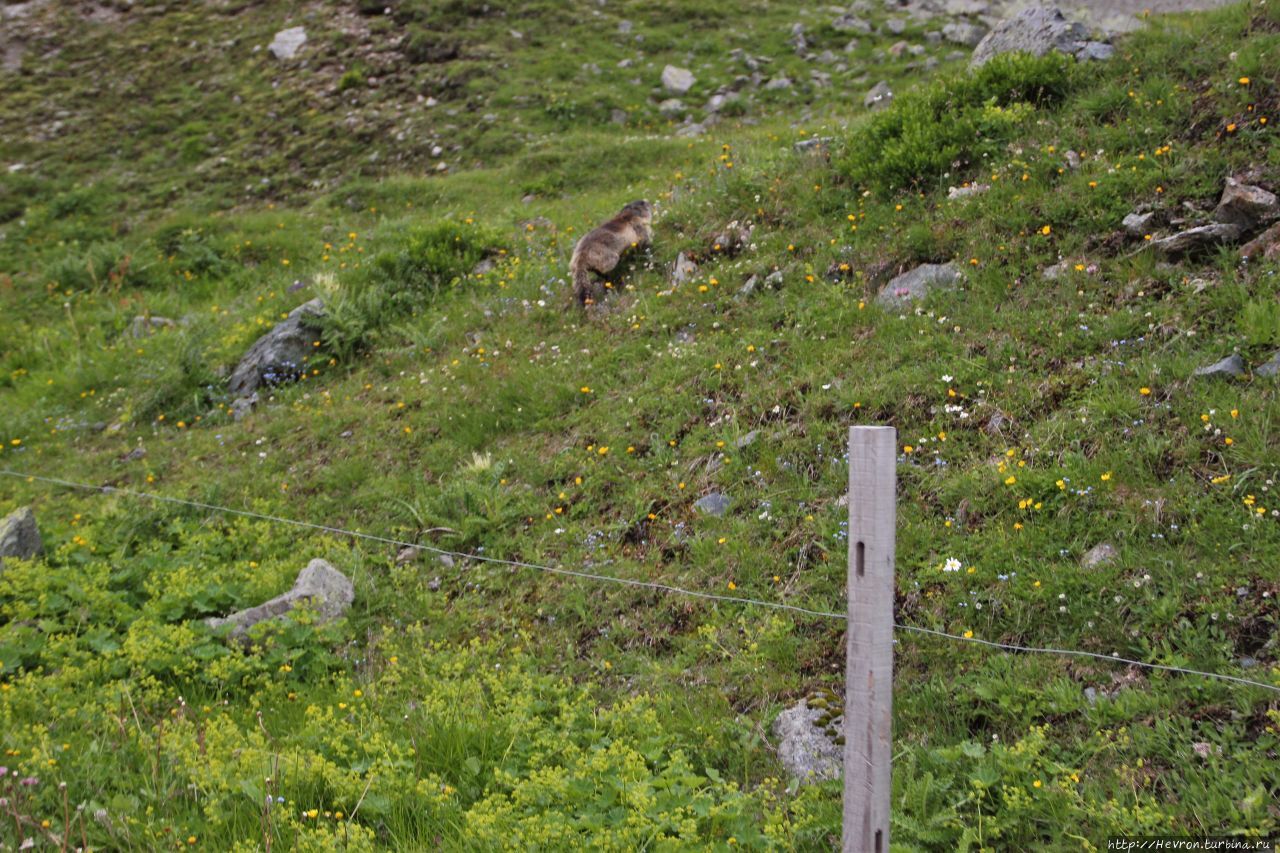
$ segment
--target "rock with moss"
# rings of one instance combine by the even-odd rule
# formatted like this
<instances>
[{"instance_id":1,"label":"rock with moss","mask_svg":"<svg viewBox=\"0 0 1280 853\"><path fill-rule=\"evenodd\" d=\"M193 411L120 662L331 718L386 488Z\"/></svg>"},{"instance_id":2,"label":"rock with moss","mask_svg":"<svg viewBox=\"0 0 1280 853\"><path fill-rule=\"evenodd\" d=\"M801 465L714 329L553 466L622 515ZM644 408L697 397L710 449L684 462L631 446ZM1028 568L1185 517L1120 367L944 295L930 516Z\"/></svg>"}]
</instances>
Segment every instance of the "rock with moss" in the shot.
<instances>
[{"instance_id":1,"label":"rock with moss","mask_svg":"<svg viewBox=\"0 0 1280 853\"><path fill-rule=\"evenodd\" d=\"M34 514L30 507L21 507L0 521L0 567L3 567L3 558L31 559L43 553L43 545Z\"/></svg>"},{"instance_id":2,"label":"rock with moss","mask_svg":"<svg viewBox=\"0 0 1280 853\"><path fill-rule=\"evenodd\" d=\"M248 396L260 387L291 381L301 375L318 339L316 324L325 313L323 300L317 298L295 308L286 318L253 344L232 373L227 388L236 397Z\"/></svg>"},{"instance_id":3,"label":"rock with moss","mask_svg":"<svg viewBox=\"0 0 1280 853\"><path fill-rule=\"evenodd\" d=\"M778 757L785 769L803 784L810 784L830 779L840 779L843 767L842 702L837 695L829 691L821 691L803 699L796 705L784 711L775 719L772 730L778 741Z\"/></svg>"}]
</instances>

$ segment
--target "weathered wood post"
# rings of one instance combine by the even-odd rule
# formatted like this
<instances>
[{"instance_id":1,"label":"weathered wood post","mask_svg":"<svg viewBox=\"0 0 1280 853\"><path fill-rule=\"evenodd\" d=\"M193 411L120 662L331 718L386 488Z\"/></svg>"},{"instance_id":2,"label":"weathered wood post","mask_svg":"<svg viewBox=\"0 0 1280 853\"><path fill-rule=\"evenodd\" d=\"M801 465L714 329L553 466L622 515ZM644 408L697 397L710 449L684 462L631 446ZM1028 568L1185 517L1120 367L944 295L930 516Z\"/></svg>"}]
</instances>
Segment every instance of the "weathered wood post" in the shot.
<instances>
[{"instance_id":1,"label":"weathered wood post","mask_svg":"<svg viewBox=\"0 0 1280 853\"><path fill-rule=\"evenodd\" d=\"M844 755L843 848L846 853L888 853L891 773L891 725L897 445L896 431L893 427L854 426L849 434L849 542L846 693L844 719L845 748Z\"/></svg>"}]
</instances>

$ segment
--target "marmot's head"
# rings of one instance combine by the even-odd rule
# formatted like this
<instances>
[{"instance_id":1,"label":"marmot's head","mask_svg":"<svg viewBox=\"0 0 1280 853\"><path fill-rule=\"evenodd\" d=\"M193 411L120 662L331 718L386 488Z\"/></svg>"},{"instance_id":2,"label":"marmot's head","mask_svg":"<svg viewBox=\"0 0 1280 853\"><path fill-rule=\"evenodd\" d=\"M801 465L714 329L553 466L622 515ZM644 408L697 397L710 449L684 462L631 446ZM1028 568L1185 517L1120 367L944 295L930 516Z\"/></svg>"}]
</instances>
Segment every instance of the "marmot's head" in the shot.
<instances>
[{"instance_id":1,"label":"marmot's head","mask_svg":"<svg viewBox=\"0 0 1280 853\"><path fill-rule=\"evenodd\" d=\"M634 215L638 217L647 224L652 220L652 208L649 202L645 200L636 200L625 205L623 211Z\"/></svg>"}]
</instances>

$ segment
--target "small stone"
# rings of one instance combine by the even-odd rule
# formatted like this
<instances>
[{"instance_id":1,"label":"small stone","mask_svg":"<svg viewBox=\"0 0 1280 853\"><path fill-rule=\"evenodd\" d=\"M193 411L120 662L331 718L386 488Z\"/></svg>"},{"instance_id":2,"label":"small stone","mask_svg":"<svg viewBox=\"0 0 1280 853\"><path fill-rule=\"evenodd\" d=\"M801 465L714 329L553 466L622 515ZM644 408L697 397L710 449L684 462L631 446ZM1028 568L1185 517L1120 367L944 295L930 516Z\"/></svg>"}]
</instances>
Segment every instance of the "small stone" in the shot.
<instances>
[{"instance_id":1,"label":"small stone","mask_svg":"<svg viewBox=\"0 0 1280 853\"><path fill-rule=\"evenodd\" d=\"M792 88L793 84L791 80L784 75L778 75L770 79L763 87L766 91L778 91Z\"/></svg>"},{"instance_id":2,"label":"small stone","mask_svg":"<svg viewBox=\"0 0 1280 853\"><path fill-rule=\"evenodd\" d=\"M881 109L887 107L892 102L893 96L893 92L888 82L882 80L870 89L864 97L864 107L871 109Z\"/></svg>"},{"instance_id":3,"label":"small stone","mask_svg":"<svg viewBox=\"0 0 1280 853\"><path fill-rule=\"evenodd\" d=\"M747 298L755 294L759 284L759 276L752 274L736 294L739 299Z\"/></svg>"},{"instance_id":4,"label":"small stone","mask_svg":"<svg viewBox=\"0 0 1280 853\"><path fill-rule=\"evenodd\" d=\"M850 13L846 13L835 19L830 26L838 32L847 33L871 34L872 30L870 23Z\"/></svg>"},{"instance_id":5,"label":"small stone","mask_svg":"<svg viewBox=\"0 0 1280 853\"><path fill-rule=\"evenodd\" d=\"M1248 230L1267 224L1280 216L1280 206L1275 195L1268 191L1259 187L1241 183L1233 178L1228 178L1219 203L1214 212L1214 217L1220 222L1232 224Z\"/></svg>"},{"instance_id":6,"label":"small stone","mask_svg":"<svg viewBox=\"0 0 1280 853\"><path fill-rule=\"evenodd\" d=\"M976 183L962 187L949 187L947 199L952 200L966 198L981 194L987 192L991 185Z\"/></svg>"},{"instance_id":7,"label":"small stone","mask_svg":"<svg viewBox=\"0 0 1280 853\"><path fill-rule=\"evenodd\" d=\"M1078 60L1085 61L1105 61L1111 59L1115 52L1115 48L1111 45L1103 42L1093 41L1088 41L1075 54Z\"/></svg>"},{"instance_id":8,"label":"small stone","mask_svg":"<svg viewBox=\"0 0 1280 853\"><path fill-rule=\"evenodd\" d=\"M451 569L455 567L455 562L452 556L448 554L440 554L437 561L445 568Z\"/></svg>"},{"instance_id":9,"label":"small stone","mask_svg":"<svg viewBox=\"0 0 1280 853\"><path fill-rule=\"evenodd\" d=\"M1215 752L1211 744L1207 742L1194 742L1192 746L1193 753L1201 759L1208 760Z\"/></svg>"},{"instance_id":10,"label":"small stone","mask_svg":"<svg viewBox=\"0 0 1280 853\"><path fill-rule=\"evenodd\" d=\"M613 124L619 125L623 125L627 124L628 116L625 110L614 108L616 109L611 110L610 119Z\"/></svg>"},{"instance_id":11,"label":"small stone","mask_svg":"<svg viewBox=\"0 0 1280 853\"><path fill-rule=\"evenodd\" d=\"M428 582L427 587L430 591L439 591L441 584L441 580L438 576L434 577Z\"/></svg>"},{"instance_id":12,"label":"small stone","mask_svg":"<svg viewBox=\"0 0 1280 853\"><path fill-rule=\"evenodd\" d=\"M138 446L130 451L122 457L122 461L137 461L146 457L147 453L145 447Z\"/></svg>"},{"instance_id":13,"label":"small stone","mask_svg":"<svg viewBox=\"0 0 1280 853\"><path fill-rule=\"evenodd\" d=\"M718 492L713 492L701 498L693 504L694 508L704 513L717 517L723 517L728 510L731 504L730 498Z\"/></svg>"},{"instance_id":14,"label":"small stone","mask_svg":"<svg viewBox=\"0 0 1280 853\"><path fill-rule=\"evenodd\" d=\"M44 550L34 514L30 507L21 507L0 521L0 568L4 557L23 559L31 559L40 555Z\"/></svg>"},{"instance_id":15,"label":"small stone","mask_svg":"<svg viewBox=\"0 0 1280 853\"><path fill-rule=\"evenodd\" d=\"M136 339L148 337L158 330L174 328L177 324L173 320L158 316L136 316L131 321L125 333L128 337Z\"/></svg>"},{"instance_id":16,"label":"small stone","mask_svg":"<svg viewBox=\"0 0 1280 853\"><path fill-rule=\"evenodd\" d=\"M1157 212L1139 213L1135 212L1127 214L1123 219L1121 224L1123 229L1128 235L1141 238L1151 233L1158 216Z\"/></svg>"},{"instance_id":17,"label":"small stone","mask_svg":"<svg viewBox=\"0 0 1280 853\"><path fill-rule=\"evenodd\" d=\"M834 137L812 137L807 139L801 140L793 143L793 149L797 151L810 151L826 147L834 141Z\"/></svg>"},{"instance_id":18,"label":"small stone","mask_svg":"<svg viewBox=\"0 0 1280 853\"><path fill-rule=\"evenodd\" d=\"M735 445L736 449L742 450L750 446L755 443L759 435L759 431L753 429L736 440Z\"/></svg>"},{"instance_id":19,"label":"small stone","mask_svg":"<svg viewBox=\"0 0 1280 853\"><path fill-rule=\"evenodd\" d=\"M417 561L421 557L424 552L422 548L415 546L405 546L398 551L394 563L398 566Z\"/></svg>"},{"instance_id":20,"label":"small stone","mask_svg":"<svg viewBox=\"0 0 1280 853\"><path fill-rule=\"evenodd\" d=\"M696 79L690 70L671 65L665 65L661 75L661 83L665 89L676 94L683 94L689 91L694 84Z\"/></svg>"},{"instance_id":21,"label":"small stone","mask_svg":"<svg viewBox=\"0 0 1280 853\"><path fill-rule=\"evenodd\" d=\"M666 117L672 117L682 115L687 112L686 106L680 99L674 98L666 99L659 103L658 108L660 114Z\"/></svg>"},{"instance_id":22,"label":"small stone","mask_svg":"<svg viewBox=\"0 0 1280 853\"><path fill-rule=\"evenodd\" d=\"M224 618L205 619L206 625L215 630L227 625L232 626L228 637L238 640L246 640L250 629L255 625L268 620L280 620L297 606L312 606L317 612L316 624L325 624L343 616L349 609L354 599L354 587L348 578L323 559L314 559L299 573L292 589L260 605L234 613Z\"/></svg>"},{"instance_id":23,"label":"small stone","mask_svg":"<svg viewBox=\"0 0 1280 853\"><path fill-rule=\"evenodd\" d=\"M924 264L891 280L876 297L876 303L890 309L903 307L913 301L924 299L929 293L939 289L948 289L958 284L962 277L956 265L952 263L945 264Z\"/></svg>"},{"instance_id":24,"label":"small stone","mask_svg":"<svg viewBox=\"0 0 1280 853\"><path fill-rule=\"evenodd\" d=\"M632 31L633 27L633 23L629 20L624 19L619 21L618 26L618 33L622 35L629 35Z\"/></svg>"},{"instance_id":25,"label":"small stone","mask_svg":"<svg viewBox=\"0 0 1280 853\"><path fill-rule=\"evenodd\" d=\"M1065 260L1045 268L1041 271L1041 275L1044 280L1052 282L1060 279L1068 273L1071 269L1071 262Z\"/></svg>"},{"instance_id":26,"label":"small stone","mask_svg":"<svg viewBox=\"0 0 1280 853\"><path fill-rule=\"evenodd\" d=\"M884 30L888 33L895 36L899 36L905 31L907 24L906 20L901 18L889 18L884 25Z\"/></svg>"},{"instance_id":27,"label":"small stone","mask_svg":"<svg viewBox=\"0 0 1280 853\"><path fill-rule=\"evenodd\" d=\"M280 60L289 60L294 58L297 53L306 42L308 38L304 27L294 27L277 32L267 49L276 58Z\"/></svg>"},{"instance_id":28,"label":"small stone","mask_svg":"<svg viewBox=\"0 0 1280 853\"><path fill-rule=\"evenodd\" d=\"M784 278L783 273L779 270L775 270L766 276L763 283L766 288L775 290L781 288L784 282Z\"/></svg>"},{"instance_id":29,"label":"small stone","mask_svg":"<svg viewBox=\"0 0 1280 853\"><path fill-rule=\"evenodd\" d=\"M1237 665L1242 669L1250 669L1258 666L1258 660L1251 656L1244 656L1237 661Z\"/></svg>"},{"instance_id":30,"label":"small stone","mask_svg":"<svg viewBox=\"0 0 1280 853\"><path fill-rule=\"evenodd\" d=\"M235 399L230 405L228 410L234 421L238 422L244 419L255 408L259 401L259 396L256 392L251 395Z\"/></svg>"},{"instance_id":31,"label":"small stone","mask_svg":"<svg viewBox=\"0 0 1280 853\"><path fill-rule=\"evenodd\" d=\"M677 287L686 283L694 278L698 271L698 266L687 254L682 252L678 255L671 272L670 283L672 287Z\"/></svg>"},{"instance_id":32,"label":"small stone","mask_svg":"<svg viewBox=\"0 0 1280 853\"><path fill-rule=\"evenodd\" d=\"M1257 376L1270 378L1280 375L1280 351L1276 351L1267 362L1258 367L1254 372Z\"/></svg>"},{"instance_id":33,"label":"small stone","mask_svg":"<svg viewBox=\"0 0 1280 853\"><path fill-rule=\"evenodd\" d=\"M1081 156L1074 150L1068 150L1064 156L1064 161L1068 169L1073 170L1073 171L1079 169L1082 164Z\"/></svg>"},{"instance_id":34,"label":"small stone","mask_svg":"<svg viewBox=\"0 0 1280 853\"><path fill-rule=\"evenodd\" d=\"M1111 564L1119 557L1118 551L1112 543L1102 542L1095 546L1083 555L1081 561L1082 568L1091 569Z\"/></svg>"},{"instance_id":35,"label":"small stone","mask_svg":"<svg viewBox=\"0 0 1280 853\"><path fill-rule=\"evenodd\" d=\"M1083 694L1089 705L1096 705L1099 695L1097 690L1091 686L1084 689Z\"/></svg>"},{"instance_id":36,"label":"small stone","mask_svg":"<svg viewBox=\"0 0 1280 853\"><path fill-rule=\"evenodd\" d=\"M957 22L946 24L942 29L942 34L945 39L953 43L969 47L976 47L987 34L987 29L980 25L968 22Z\"/></svg>"},{"instance_id":37,"label":"small stone","mask_svg":"<svg viewBox=\"0 0 1280 853\"><path fill-rule=\"evenodd\" d=\"M1240 354L1232 354L1211 365L1199 368L1193 372L1193 376L1216 378L1230 378L1239 377L1245 374L1247 367Z\"/></svg>"}]
</instances>

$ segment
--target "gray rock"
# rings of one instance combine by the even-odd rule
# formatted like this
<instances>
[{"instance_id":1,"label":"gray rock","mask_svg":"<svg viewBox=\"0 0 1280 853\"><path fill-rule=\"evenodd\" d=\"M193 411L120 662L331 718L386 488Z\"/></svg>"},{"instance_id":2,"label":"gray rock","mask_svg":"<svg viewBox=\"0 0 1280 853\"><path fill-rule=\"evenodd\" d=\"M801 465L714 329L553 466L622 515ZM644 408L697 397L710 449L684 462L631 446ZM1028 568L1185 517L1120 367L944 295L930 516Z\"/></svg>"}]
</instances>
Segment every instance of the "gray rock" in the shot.
<instances>
[{"instance_id":1,"label":"gray rock","mask_svg":"<svg viewBox=\"0 0 1280 853\"><path fill-rule=\"evenodd\" d=\"M395 559L395 565L400 566L419 560L425 552L422 548L410 545L402 547L397 553Z\"/></svg>"},{"instance_id":2,"label":"gray rock","mask_svg":"<svg viewBox=\"0 0 1280 853\"><path fill-rule=\"evenodd\" d=\"M1157 252L1170 257L1176 257L1206 251L1221 245L1237 242L1244 232L1238 225L1226 223L1215 223L1208 225L1192 228L1174 235L1153 241L1152 246Z\"/></svg>"},{"instance_id":3,"label":"gray rock","mask_svg":"<svg viewBox=\"0 0 1280 853\"><path fill-rule=\"evenodd\" d=\"M1073 170L1073 171L1079 169L1082 164L1081 156L1074 150L1068 150L1064 156L1064 161L1068 169Z\"/></svg>"},{"instance_id":4,"label":"gray rock","mask_svg":"<svg viewBox=\"0 0 1280 853\"><path fill-rule=\"evenodd\" d=\"M625 19L618 22L618 33L622 35L628 35L632 32L633 26L632 22Z\"/></svg>"},{"instance_id":5,"label":"gray rock","mask_svg":"<svg viewBox=\"0 0 1280 853\"><path fill-rule=\"evenodd\" d=\"M127 337L137 339L148 337L158 330L173 328L177 325L174 320L158 316L136 316L130 321L125 333Z\"/></svg>"},{"instance_id":6,"label":"gray rock","mask_svg":"<svg viewBox=\"0 0 1280 853\"><path fill-rule=\"evenodd\" d=\"M679 253L673 265L670 277L670 283L672 287L677 287L691 281L698 271L698 266L686 253Z\"/></svg>"},{"instance_id":7,"label":"gray rock","mask_svg":"<svg viewBox=\"0 0 1280 853\"><path fill-rule=\"evenodd\" d=\"M942 29L943 37L950 42L968 47L976 47L988 33L987 28L980 25L968 22L955 21L945 25Z\"/></svg>"},{"instance_id":8,"label":"gray rock","mask_svg":"<svg viewBox=\"0 0 1280 853\"><path fill-rule=\"evenodd\" d=\"M1057 281L1067 274L1071 269L1071 262L1065 260L1045 268L1041 271L1041 275L1044 280L1051 282Z\"/></svg>"},{"instance_id":9,"label":"gray rock","mask_svg":"<svg viewBox=\"0 0 1280 853\"><path fill-rule=\"evenodd\" d=\"M706 131L706 126L702 123L691 122L677 129L674 135L681 138L693 138L703 135Z\"/></svg>"},{"instance_id":10,"label":"gray rock","mask_svg":"<svg viewBox=\"0 0 1280 853\"><path fill-rule=\"evenodd\" d=\"M660 114L666 117L672 117L682 115L687 112L686 106L680 99L674 98L662 100L658 107Z\"/></svg>"},{"instance_id":11,"label":"gray rock","mask_svg":"<svg viewBox=\"0 0 1280 853\"><path fill-rule=\"evenodd\" d=\"M1251 656L1243 656L1237 662L1238 666L1243 669L1250 669L1258 666L1258 660Z\"/></svg>"},{"instance_id":12,"label":"gray rock","mask_svg":"<svg viewBox=\"0 0 1280 853\"><path fill-rule=\"evenodd\" d=\"M1092 687L1086 687L1082 693L1090 706L1096 705L1099 695L1097 690Z\"/></svg>"},{"instance_id":13,"label":"gray rock","mask_svg":"<svg viewBox=\"0 0 1280 853\"><path fill-rule=\"evenodd\" d=\"M239 422L249 415L259 402L259 396L255 391L252 395L236 398L230 405L228 410L234 421Z\"/></svg>"},{"instance_id":14,"label":"gray rock","mask_svg":"<svg viewBox=\"0 0 1280 853\"><path fill-rule=\"evenodd\" d=\"M1239 377L1245 374L1247 367L1240 354L1233 354L1215 363L1195 370L1192 376L1216 378L1230 378Z\"/></svg>"},{"instance_id":15,"label":"gray rock","mask_svg":"<svg viewBox=\"0 0 1280 853\"><path fill-rule=\"evenodd\" d=\"M1268 258L1280 257L1280 223L1268 229L1260 235L1241 247L1240 256L1247 259Z\"/></svg>"},{"instance_id":16,"label":"gray rock","mask_svg":"<svg viewBox=\"0 0 1280 853\"><path fill-rule=\"evenodd\" d=\"M778 75L770 79L763 87L766 91L775 91L789 89L793 86L791 79L784 75Z\"/></svg>"},{"instance_id":17,"label":"gray rock","mask_svg":"<svg viewBox=\"0 0 1280 853\"><path fill-rule=\"evenodd\" d=\"M881 109L887 107L892 102L893 96L892 90L887 82L882 80L870 89L864 97L864 106L870 109Z\"/></svg>"},{"instance_id":18,"label":"gray rock","mask_svg":"<svg viewBox=\"0 0 1280 853\"><path fill-rule=\"evenodd\" d=\"M324 315L323 301L317 298L297 307L279 324L253 344L232 373L227 387L234 396L247 396L260 387L294 379L301 374L307 359L315 350L316 333L313 327L316 320Z\"/></svg>"},{"instance_id":19,"label":"gray rock","mask_svg":"<svg viewBox=\"0 0 1280 853\"><path fill-rule=\"evenodd\" d=\"M808 49L808 42L804 33L804 25L801 23L794 23L790 32L792 33L789 43L797 54L803 55Z\"/></svg>"},{"instance_id":20,"label":"gray rock","mask_svg":"<svg viewBox=\"0 0 1280 853\"><path fill-rule=\"evenodd\" d=\"M871 25L865 20L857 17L851 13L846 13L835 19L830 26L838 32L849 33L869 34L873 31Z\"/></svg>"},{"instance_id":21,"label":"gray rock","mask_svg":"<svg viewBox=\"0 0 1280 853\"><path fill-rule=\"evenodd\" d=\"M282 30L276 33L273 40L268 47L269 52L276 58L280 60L292 60L308 39L304 28L299 26Z\"/></svg>"},{"instance_id":22,"label":"gray rock","mask_svg":"<svg viewBox=\"0 0 1280 853\"><path fill-rule=\"evenodd\" d=\"M1131 236L1142 237L1151 233L1158 218L1158 213L1153 211L1145 213L1130 213L1125 216L1121 224L1124 231Z\"/></svg>"},{"instance_id":23,"label":"gray rock","mask_svg":"<svg viewBox=\"0 0 1280 853\"><path fill-rule=\"evenodd\" d=\"M782 712L774 721L772 731L778 742L778 754L780 762L789 773L805 784L840 778L843 767L843 749L818 721L829 716L831 712L809 707L807 700L803 699L797 705Z\"/></svg>"},{"instance_id":24,"label":"gray rock","mask_svg":"<svg viewBox=\"0 0 1280 853\"><path fill-rule=\"evenodd\" d=\"M1254 372L1257 376L1267 377L1268 378L1280 375L1280 351L1276 351L1267 362L1257 368Z\"/></svg>"},{"instance_id":25,"label":"gray rock","mask_svg":"<svg viewBox=\"0 0 1280 853\"><path fill-rule=\"evenodd\" d=\"M613 124L619 125L623 125L627 124L628 116L625 110L615 108L610 111L610 119Z\"/></svg>"},{"instance_id":26,"label":"gray rock","mask_svg":"<svg viewBox=\"0 0 1280 853\"><path fill-rule=\"evenodd\" d=\"M742 299L748 298L754 295L758 288L759 284L759 276L752 274L737 292L737 298Z\"/></svg>"},{"instance_id":27,"label":"gray rock","mask_svg":"<svg viewBox=\"0 0 1280 853\"><path fill-rule=\"evenodd\" d=\"M981 194L986 192L990 189L990 185L977 183L962 187L950 187L948 191L948 199L952 200L966 198Z\"/></svg>"},{"instance_id":28,"label":"gray rock","mask_svg":"<svg viewBox=\"0 0 1280 853\"><path fill-rule=\"evenodd\" d=\"M884 30L888 33L896 36L900 35L905 31L907 24L906 20L901 18L889 18L884 25Z\"/></svg>"},{"instance_id":29,"label":"gray rock","mask_svg":"<svg viewBox=\"0 0 1280 853\"><path fill-rule=\"evenodd\" d=\"M0 567L3 567L3 557L11 557L21 559L31 559L43 553L43 545L34 514L29 507L21 507L0 521Z\"/></svg>"},{"instance_id":30,"label":"gray rock","mask_svg":"<svg viewBox=\"0 0 1280 853\"><path fill-rule=\"evenodd\" d=\"M793 143L793 149L797 151L809 151L817 149L824 148L834 141L834 137L813 137Z\"/></svg>"},{"instance_id":31,"label":"gray rock","mask_svg":"<svg viewBox=\"0 0 1280 853\"><path fill-rule=\"evenodd\" d=\"M775 290L781 288L784 282L784 278L783 273L779 270L775 270L766 276L763 283L766 288Z\"/></svg>"},{"instance_id":32,"label":"gray rock","mask_svg":"<svg viewBox=\"0 0 1280 853\"><path fill-rule=\"evenodd\" d=\"M204 620L209 627L215 629L231 625L230 638L244 640L253 626L265 621L280 619L298 606L311 606L317 611L317 624L328 623L343 616L350 608L354 600L354 587L348 578L323 559L314 559L299 573L292 589L258 606L239 611L224 618L216 617Z\"/></svg>"},{"instance_id":33,"label":"gray rock","mask_svg":"<svg viewBox=\"0 0 1280 853\"><path fill-rule=\"evenodd\" d=\"M1115 546L1107 542L1102 542L1095 546L1083 555L1081 559L1081 567L1087 569L1092 569L1112 563L1118 558L1118 551Z\"/></svg>"},{"instance_id":34,"label":"gray rock","mask_svg":"<svg viewBox=\"0 0 1280 853\"><path fill-rule=\"evenodd\" d=\"M962 278L959 268L953 263L945 264L924 264L891 280L876 297L876 303L888 309L899 308L913 301L924 299L927 294L936 290L954 287Z\"/></svg>"},{"instance_id":35,"label":"gray rock","mask_svg":"<svg viewBox=\"0 0 1280 853\"><path fill-rule=\"evenodd\" d=\"M723 230L712 238L710 247L713 252L734 255L746 248L750 243L754 228L748 224L741 223L737 220L733 220L725 226Z\"/></svg>"},{"instance_id":36,"label":"gray rock","mask_svg":"<svg viewBox=\"0 0 1280 853\"><path fill-rule=\"evenodd\" d=\"M725 515L731 504L730 498L718 492L713 492L701 498L693 504L694 508L704 513L717 517L721 517Z\"/></svg>"},{"instance_id":37,"label":"gray rock","mask_svg":"<svg viewBox=\"0 0 1280 853\"><path fill-rule=\"evenodd\" d=\"M1112 58L1115 52L1115 48L1110 44L1104 42L1094 41L1087 41L1075 54L1078 60L1085 61L1106 61Z\"/></svg>"},{"instance_id":38,"label":"gray rock","mask_svg":"<svg viewBox=\"0 0 1280 853\"><path fill-rule=\"evenodd\" d=\"M689 91L695 83L696 78L690 70L671 65L665 65L661 75L661 83L666 90L676 94L683 94Z\"/></svg>"},{"instance_id":39,"label":"gray rock","mask_svg":"<svg viewBox=\"0 0 1280 853\"><path fill-rule=\"evenodd\" d=\"M1040 56L1052 51L1074 54L1084 48L1088 38L1088 30L1081 24L1068 21L1058 9L1047 7L1031 7L1012 17L1001 22L978 43L970 63L972 67L980 67L997 55L1012 52L1025 52Z\"/></svg>"},{"instance_id":40,"label":"gray rock","mask_svg":"<svg viewBox=\"0 0 1280 853\"><path fill-rule=\"evenodd\" d=\"M1214 216L1219 222L1232 224L1248 230L1267 224L1280 216L1280 206L1275 195L1268 191L1259 187L1240 183L1236 179L1228 177L1220 202L1214 212Z\"/></svg>"},{"instance_id":41,"label":"gray rock","mask_svg":"<svg viewBox=\"0 0 1280 853\"><path fill-rule=\"evenodd\" d=\"M759 436L759 431L753 429L744 435L738 438L735 443L735 447L740 450L744 449L755 443Z\"/></svg>"}]
</instances>

